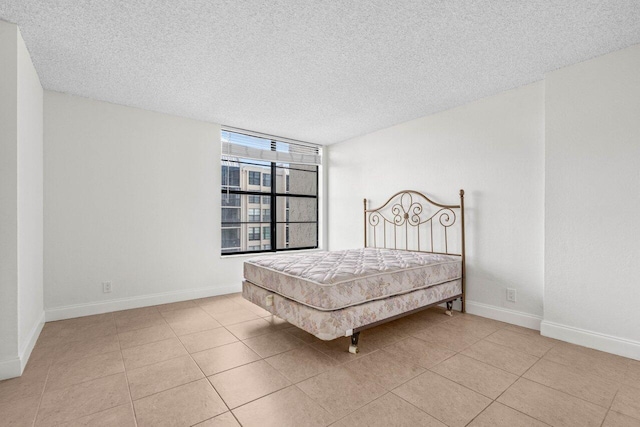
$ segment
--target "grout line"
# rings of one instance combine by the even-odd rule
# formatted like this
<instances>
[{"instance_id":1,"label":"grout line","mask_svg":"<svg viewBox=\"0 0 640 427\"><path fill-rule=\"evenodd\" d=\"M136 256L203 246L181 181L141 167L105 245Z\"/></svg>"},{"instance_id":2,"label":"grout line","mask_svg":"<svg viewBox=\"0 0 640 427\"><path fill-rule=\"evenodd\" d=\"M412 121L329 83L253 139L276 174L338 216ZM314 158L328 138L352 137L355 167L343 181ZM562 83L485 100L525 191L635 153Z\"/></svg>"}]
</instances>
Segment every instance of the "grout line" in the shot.
<instances>
[{"instance_id":1,"label":"grout line","mask_svg":"<svg viewBox=\"0 0 640 427\"><path fill-rule=\"evenodd\" d=\"M120 338L118 334L116 334L118 341L118 345L120 349L120 355L122 360L122 364L125 376L125 379L127 383L127 385L131 407L134 415L134 422L136 426L138 425L137 420L137 416L131 393L130 382L129 382L127 370L124 361L124 356L122 352L122 346L121 348Z\"/></svg>"},{"instance_id":2,"label":"grout line","mask_svg":"<svg viewBox=\"0 0 640 427\"><path fill-rule=\"evenodd\" d=\"M48 368L47 370L47 374L45 378L45 382L44 382L42 391L41 392L40 397L36 411L34 417L32 424L34 427L37 420L42 403L45 391L46 391L46 386L48 381L49 375L49 373L51 369L52 363L51 363Z\"/></svg>"}]
</instances>

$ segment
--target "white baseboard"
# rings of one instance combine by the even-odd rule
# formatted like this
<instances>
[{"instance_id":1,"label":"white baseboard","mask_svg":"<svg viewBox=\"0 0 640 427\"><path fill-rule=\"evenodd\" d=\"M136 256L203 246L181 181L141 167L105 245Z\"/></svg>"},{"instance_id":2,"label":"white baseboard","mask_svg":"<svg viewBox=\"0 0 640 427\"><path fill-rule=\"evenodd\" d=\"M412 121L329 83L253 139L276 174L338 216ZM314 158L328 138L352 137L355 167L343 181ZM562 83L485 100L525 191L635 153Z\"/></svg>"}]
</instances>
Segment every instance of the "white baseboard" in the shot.
<instances>
[{"instance_id":1,"label":"white baseboard","mask_svg":"<svg viewBox=\"0 0 640 427\"><path fill-rule=\"evenodd\" d=\"M18 377L21 376L28 361L37 340L44 325L45 314L43 310L40 318L36 324L32 328L28 335L28 336L19 352L18 357L13 358L5 361L0 361L0 380Z\"/></svg>"},{"instance_id":2,"label":"white baseboard","mask_svg":"<svg viewBox=\"0 0 640 427\"><path fill-rule=\"evenodd\" d=\"M546 320L542 322L541 335L590 348L638 360L640 360L640 342L573 327L552 322Z\"/></svg>"},{"instance_id":3,"label":"white baseboard","mask_svg":"<svg viewBox=\"0 0 640 427\"><path fill-rule=\"evenodd\" d=\"M4 361L0 361L0 380L12 378L20 376L22 372L20 358L18 357Z\"/></svg>"},{"instance_id":4,"label":"white baseboard","mask_svg":"<svg viewBox=\"0 0 640 427\"><path fill-rule=\"evenodd\" d=\"M237 285L218 287L211 287L176 291L109 300L51 308L45 309L47 322L98 314L122 310L183 301L187 300L220 295L242 291L241 282Z\"/></svg>"},{"instance_id":5,"label":"white baseboard","mask_svg":"<svg viewBox=\"0 0 640 427\"><path fill-rule=\"evenodd\" d=\"M535 330L540 330L542 318L543 317L522 312L503 308L473 301L466 300L466 312L472 314L516 325Z\"/></svg>"},{"instance_id":6,"label":"white baseboard","mask_svg":"<svg viewBox=\"0 0 640 427\"><path fill-rule=\"evenodd\" d=\"M22 348L19 349L20 367L21 368L20 373L22 373L28 361L32 351L35 345L44 325L45 319L45 312L43 311L40 317L37 322L32 328Z\"/></svg>"}]
</instances>

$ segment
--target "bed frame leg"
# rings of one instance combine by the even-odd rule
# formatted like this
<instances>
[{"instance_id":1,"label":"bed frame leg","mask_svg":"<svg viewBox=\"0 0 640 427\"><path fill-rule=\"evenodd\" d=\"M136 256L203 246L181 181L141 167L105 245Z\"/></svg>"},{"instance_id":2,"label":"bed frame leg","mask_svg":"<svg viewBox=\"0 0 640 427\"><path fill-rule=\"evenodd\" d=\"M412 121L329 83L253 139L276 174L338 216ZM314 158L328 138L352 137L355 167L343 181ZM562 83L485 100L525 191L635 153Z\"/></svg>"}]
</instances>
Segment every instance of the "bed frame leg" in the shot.
<instances>
[{"instance_id":1,"label":"bed frame leg","mask_svg":"<svg viewBox=\"0 0 640 427\"><path fill-rule=\"evenodd\" d=\"M349 347L349 352L353 354L357 354L359 352L358 345L358 341L360 333L361 332L356 332L352 334L351 339L351 344Z\"/></svg>"},{"instance_id":2,"label":"bed frame leg","mask_svg":"<svg viewBox=\"0 0 640 427\"><path fill-rule=\"evenodd\" d=\"M445 314L449 316L452 316L453 301L449 301L447 302L446 303L446 309Z\"/></svg>"}]
</instances>

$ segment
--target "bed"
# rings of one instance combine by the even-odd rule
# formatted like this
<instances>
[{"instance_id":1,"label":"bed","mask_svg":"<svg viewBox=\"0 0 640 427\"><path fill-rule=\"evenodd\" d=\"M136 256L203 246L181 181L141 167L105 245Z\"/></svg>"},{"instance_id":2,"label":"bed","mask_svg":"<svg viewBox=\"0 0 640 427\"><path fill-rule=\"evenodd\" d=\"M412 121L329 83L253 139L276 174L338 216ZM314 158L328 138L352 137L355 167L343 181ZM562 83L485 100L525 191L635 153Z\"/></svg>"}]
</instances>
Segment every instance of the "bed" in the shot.
<instances>
[{"instance_id":1,"label":"bed","mask_svg":"<svg viewBox=\"0 0 640 427\"><path fill-rule=\"evenodd\" d=\"M350 353L357 353L360 331L379 325L436 305L446 304L446 314L451 315L453 301L460 299L464 313L465 277L464 203L464 190L459 191L459 205L447 205L436 203L420 192L405 190L395 194L378 208L368 209L364 199L364 247L350 250L306 252L289 252L251 259L244 263L243 297L277 316L323 340L330 340L344 336L351 336Z\"/></svg>"}]
</instances>

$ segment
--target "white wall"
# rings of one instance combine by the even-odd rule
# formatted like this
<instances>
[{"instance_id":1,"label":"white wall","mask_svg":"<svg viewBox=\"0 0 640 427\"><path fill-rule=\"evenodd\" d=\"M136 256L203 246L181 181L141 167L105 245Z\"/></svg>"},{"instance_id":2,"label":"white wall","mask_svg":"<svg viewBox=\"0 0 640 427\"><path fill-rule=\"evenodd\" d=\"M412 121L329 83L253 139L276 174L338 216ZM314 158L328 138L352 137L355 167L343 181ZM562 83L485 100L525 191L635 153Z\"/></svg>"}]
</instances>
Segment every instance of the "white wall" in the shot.
<instances>
[{"instance_id":1,"label":"white wall","mask_svg":"<svg viewBox=\"0 0 640 427\"><path fill-rule=\"evenodd\" d=\"M18 327L19 349L23 363L26 362L44 321L43 300L43 89L24 42L19 35L17 50L18 75L17 124L18 200Z\"/></svg>"},{"instance_id":2,"label":"white wall","mask_svg":"<svg viewBox=\"0 0 640 427\"><path fill-rule=\"evenodd\" d=\"M14 367L18 352L17 304L18 262L17 229L18 223L17 202L17 99L17 27L0 20L0 379L9 376Z\"/></svg>"},{"instance_id":3,"label":"white wall","mask_svg":"<svg viewBox=\"0 0 640 427\"><path fill-rule=\"evenodd\" d=\"M241 289L243 257L220 258L220 127L216 125L49 91L45 91L44 103L45 165L45 303L48 320L237 291ZM105 280L113 283L113 293L103 293L102 284Z\"/></svg>"},{"instance_id":4,"label":"white wall","mask_svg":"<svg viewBox=\"0 0 640 427\"><path fill-rule=\"evenodd\" d=\"M465 188L465 214L467 238L467 310L533 327L539 326L543 303L544 187L544 82L540 82L483 99L461 107L408 122L329 147L329 244L331 250L363 246L362 199L366 196L371 206L381 205L391 194L404 189L414 189L425 193L441 203L458 204L458 189ZM506 287L516 288L518 296L517 303L506 302Z\"/></svg>"},{"instance_id":5,"label":"white wall","mask_svg":"<svg viewBox=\"0 0 640 427\"><path fill-rule=\"evenodd\" d=\"M43 141L42 128L42 89L41 85L19 31L15 25L0 21L0 379L17 376L22 373L43 324L43 199L42 150Z\"/></svg>"},{"instance_id":6,"label":"white wall","mask_svg":"<svg viewBox=\"0 0 640 427\"><path fill-rule=\"evenodd\" d=\"M546 178L545 310L543 332L548 335L640 359L640 153L640 44L632 47L550 73L546 78Z\"/></svg>"}]
</instances>

